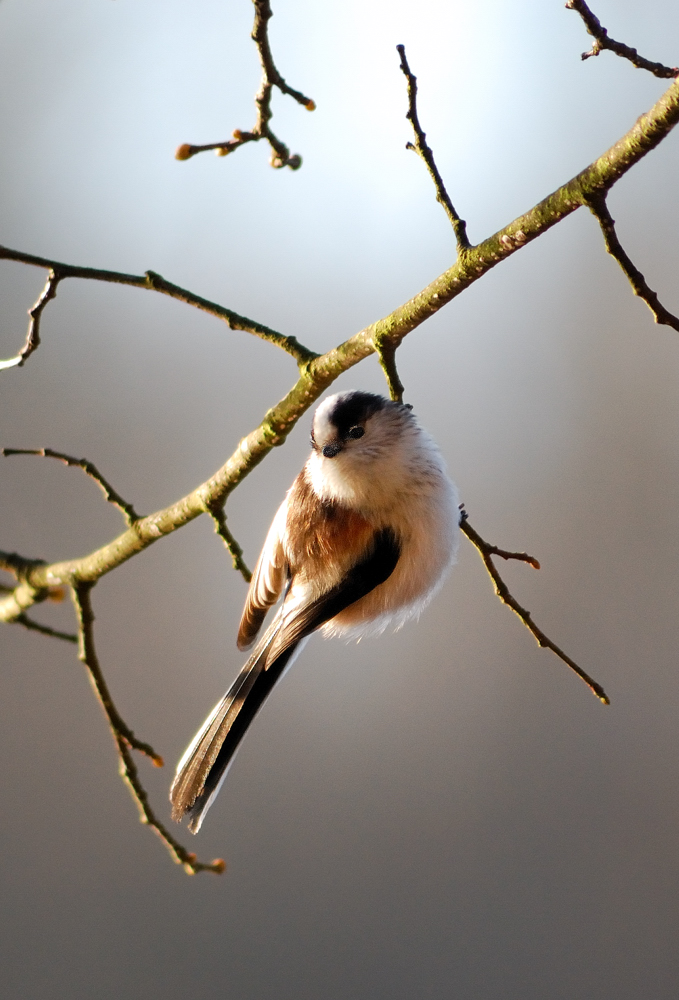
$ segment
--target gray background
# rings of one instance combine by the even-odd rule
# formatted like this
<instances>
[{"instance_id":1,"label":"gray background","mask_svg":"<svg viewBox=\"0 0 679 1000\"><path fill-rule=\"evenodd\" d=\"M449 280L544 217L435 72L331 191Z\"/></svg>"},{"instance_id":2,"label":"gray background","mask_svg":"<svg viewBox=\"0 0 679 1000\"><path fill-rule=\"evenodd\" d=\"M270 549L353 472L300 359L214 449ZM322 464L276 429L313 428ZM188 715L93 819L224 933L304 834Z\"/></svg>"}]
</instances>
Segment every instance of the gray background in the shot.
<instances>
[{"instance_id":1,"label":"gray background","mask_svg":"<svg viewBox=\"0 0 679 1000\"><path fill-rule=\"evenodd\" d=\"M495 270L407 340L398 357L409 400L440 443L475 526L493 542L534 552L544 569L506 566L506 578L542 626L607 687L613 704L606 709L497 602L477 555L466 542L451 580L423 619L400 634L351 646L314 640L258 718L199 839L183 836L204 858L227 857L227 875L187 878L138 820L117 772L110 736L71 647L11 627L1 628L0 741L1 996L10 998L383 998L667 998L676 996L679 913L677 523L679 335L654 323L603 248L596 222L582 210ZM276 95L274 128L305 160L300 172L270 170L263 146L176 163L178 143L216 141L252 124L259 75L248 0L4 0L0 5L0 243L68 261L140 273L148 268L325 350L401 303L451 263L453 238L422 164L403 147L410 137L396 44L403 41L421 85L421 116L452 196L475 242L504 225L603 152L661 95L665 85L610 55L580 63L590 38L559 0L279 2L270 35L281 73L319 103L314 115ZM143 513L165 506L209 476L295 379L295 363L276 349L182 305L139 290L65 281L42 321L44 344L23 370L2 372L1 436L3 445L54 448L89 457ZM245 589L206 521L190 525L103 580L94 592L99 652L121 712L169 762L163 772L139 763L161 813L176 758L242 662L233 640ZM80 472L41 459L11 458L0 463L1 547L48 559L81 555L117 534L121 520ZM677 311L677 133L616 186L610 202L625 244L669 307ZM229 522L253 564L270 519L307 451L308 419L247 480L229 502ZM596 11L613 33L653 58L679 62L679 8L669 0L597 0ZM0 347L6 357L24 340L25 312L44 283L40 270L2 263ZM372 358L336 384L382 390L381 374ZM70 629L71 609L40 607L35 616Z\"/></svg>"}]
</instances>

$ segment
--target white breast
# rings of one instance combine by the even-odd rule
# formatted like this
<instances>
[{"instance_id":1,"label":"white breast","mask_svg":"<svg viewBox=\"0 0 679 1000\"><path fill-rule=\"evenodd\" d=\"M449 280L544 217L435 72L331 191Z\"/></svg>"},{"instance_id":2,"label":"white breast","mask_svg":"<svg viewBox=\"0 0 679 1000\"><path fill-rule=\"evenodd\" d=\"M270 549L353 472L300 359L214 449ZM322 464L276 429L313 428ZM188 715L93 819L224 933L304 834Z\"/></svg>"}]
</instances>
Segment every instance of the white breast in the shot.
<instances>
[{"instance_id":1,"label":"white breast","mask_svg":"<svg viewBox=\"0 0 679 1000\"><path fill-rule=\"evenodd\" d=\"M438 590L455 559L459 538L459 500L456 488L447 475L440 452L429 435L413 422L392 447L370 455L366 462L358 452L326 459L315 453L310 460L310 476L315 488L339 501L356 507L377 530L388 527L394 531L401 544L401 553L397 566L388 580L323 626L322 631L327 636L343 635L350 637L379 632L390 626L398 629L410 618L418 615Z\"/></svg>"}]
</instances>

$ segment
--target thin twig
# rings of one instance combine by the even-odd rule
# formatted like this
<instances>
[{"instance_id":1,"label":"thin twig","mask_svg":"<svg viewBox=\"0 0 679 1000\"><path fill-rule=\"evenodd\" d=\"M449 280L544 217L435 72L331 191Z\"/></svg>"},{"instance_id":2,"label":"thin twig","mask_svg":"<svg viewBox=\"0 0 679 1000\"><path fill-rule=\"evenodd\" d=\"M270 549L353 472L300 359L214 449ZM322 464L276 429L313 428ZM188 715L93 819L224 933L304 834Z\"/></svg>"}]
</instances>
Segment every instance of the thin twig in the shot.
<instances>
[{"instance_id":1,"label":"thin twig","mask_svg":"<svg viewBox=\"0 0 679 1000\"><path fill-rule=\"evenodd\" d=\"M163 759L150 745L137 739L120 715L113 701L98 661L94 645L93 628L94 618L90 595L93 584L88 583L72 588L73 599L78 618L80 642L79 658L86 666L89 671L93 686L110 724L114 736L123 740L132 748L137 750L151 759L155 766L163 767Z\"/></svg>"},{"instance_id":2,"label":"thin twig","mask_svg":"<svg viewBox=\"0 0 679 1000\"><path fill-rule=\"evenodd\" d=\"M223 541L232 558L233 568L241 573L246 583L250 583L252 576L252 572L250 571L243 558L243 550L229 529L227 523L225 511L223 505L209 508L208 511L215 525L215 532Z\"/></svg>"},{"instance_id":3,"label":"thin twig","mask_svg":"<svg viewBox=\"0 0 679 1000\"><path fill-rule=\"evenodd\" d=\"M1 454L6 457L14 455L34 455L44 457L51 457L61 461L68 466L79 467L91 478L97 483L103 492L107 501L120 509L129 527L141 518L135 511L132 505L126 502L108 482L91 462L84 458L78 459L50 448L34 449L3 448Z\"/></svg>"},{"instance_id":4,"label":"thin twig","mask_svg":"<svg viewBox=\"0 0 679 1000\"><path fill-rule=\"evenodd\" d=\"M628 280L634 293L644 301L652 313L657 324L669 326L679 332L679 318L666 309L659 300L657 293L650 288L643 275L634 264L620 243L615 227L615 221L612 217L604 195L590 197L588 201L589 208L600 224L607 252L617 261Z\"/></svg>"},{"instance_id":5,"label":"thin twig","mask_svg":"<svg viewBox=\"0 0 679 1000\"><path fill-rule=\"evenodd\" d=\"M459 528L478 550L486 568L495 585L496 593L500 600L514 611L535 638L539 646L549 649L576 673L602 703L608 705L610 701L603 688L595 681L546 635L534 622L529 612L517 602L502 579L492 559L492 555L499 555L506 559L517 559L528 563L535 568L539 568L538 561L525 553L514 553L501 550L485 541L470 525L464 511Z\"/></svg>"},{"instance_id":6,"label":"thin twig","mask_svg":"<svg viewBox=\"0 0 679 1000\"><path fill-rule=\"evenodd\" d=\"M78 642L78 636L72 633L68 633L53 629L45 625L38 623L31 619L24 613L14 619L14 624L19 624L29 630L38 632L46 636L60 639L67 642L77 644Z\"/></svg>"},{"instance_id":7,"label":"thin twig","mask_svg":"<svg viewBox=\"0 0 679 1000\"><path fill-rule=\"evenodd\" d=\"M32 353L37 349L40 343L40 322L42 313L48 302L56 297L58 285L63 276L54 269L51 269L45 286L37 301L28 312L29 318L28 330L25 344L15 357L5 360L0 360L0 370L15 367L21 367Z\"/></svg>"},{"instance_id":8,"label":"thin twig","mask_svg":"<svg viewBox=\"0 0 679 1000\"><path fill-rule=\"evenodd\" d=\"M410 69L403 45L396 45L401 59L400 66L407 80L409 110L405 118L411 122L416 138L415 143L407 143L406 148L415 151L425 163L435 186L437 200L443 207L453 227L457 241L458 253L462 253L471 247L466 231L466 223L458 215L446 190L444 183L436 165L432 151L426 142L426 135L420 124L417 109L417 85L416 78Z\"/></svg>"},{"instance_id":9,"label":"thin twig","mask_svg":"<svg viewBox=\"0 0 679 1000\"><path fill-rule=\"evenodd\" d=\"M165 844L176 862L182 864L187 872L191 874L208 870L221 874L226 868L225 862L219 858L209 864L197 861L196 855L186 850L173 836L156 816L150 805L147 793L140 781L139 773L131 753L134 748L149 757L156 766L163 766L163 760L149 745L138 740L119 714L112 700L99 663L95 648L93 631L94 617L91 601L92 584L81 584L71 590L79 624L79 658L87 668L95 691L107 717L120 756L120 771L139 809L142 822L149 825Z\"/></svg>"},{"instance_id":10,"label":"thin twig","mask_svg":"<svg viewBox=\"0 0 679 1000\"><path fill-rule=\"evenodd\" d=\"M637 49L614 40L608 36L608 32L583 0L567 0L564 7L575 11L580 15L586 27L587 31L595 40L591 50L581 54L582 60L597 56L602 50L607 49L619 56L628 60L637 68L646 70L659 78L670 79L679 75L679 67L668 67L658 62L652 62L639 55Z\"/></svg>"},{"instance_id":11,"label":"thin twig","mask_svg":"<svg viewBox=\"0 0 679 1000\"><path fill-rule=\"evenodd\" d=\"M258 117L252 131L234 130L232 139L226 141L201 145L181 144L174 155L177 160L186 160L203 151L214 150L219 156L226 156L244 144L264 139L270 144L272 151L270 162L273 167L279 169L286 166L293 170L298 170L303 161L299 154L291 155L289 149L270 129L269 123L273 115L271 108L272 91L275 86L284 94L290 96L309 111L315 110L316 104L312 99L288 85L275 66L268 38L268 22L273 15L269 0L253 0L255 8L255 18L251 37L257 46L263 73L260 87L254 99Z\"/></svg>"},{"instance_id":12,"label":"thin twig","mask_svg":"<svg viewBox=\"0 0 679 1000\"><path fill-rule=\"evenodd\" d=\"M272 86L276 86L282 93L292 97L298 103L311 111L315 109L315 102L301 92L289 86L276 67L273 60L268 37L268 22L273 16L269 0L253 0L255 7L255 20L251 37L256 44L259 52L263 70L267 80Z\"/></svg>"},{"instance_id":13,"label":"thin twig","mask_svg":"<svg viewBox=\"0 0 679 1000\"><path fill-rule=\"evenodd\" d=\"M225 322L230 329L248 332L281 348L295 359L300 370L319 355L302 345L295 336L287 336L181 287L169 281L154 271L147 271L143 276L101 269L72 265L0 246L0 258L45 268L57 273L60 281L69 278L76 278L121 284L159 292L208 313Z\"/></svg>"},{"instance_id":14,"label":"thin twig","mask_svg":"<svg viewBox=\"0 0 679 1000\"><path fill-rule=\"evenodd\" d=\"M386 379L391 399L397 402L402 403L405 388L400 379L396 365L396 350L400 343L396 344L387 337L376 337L373 341L379 362Z\"/></svg>"}]
</instances>

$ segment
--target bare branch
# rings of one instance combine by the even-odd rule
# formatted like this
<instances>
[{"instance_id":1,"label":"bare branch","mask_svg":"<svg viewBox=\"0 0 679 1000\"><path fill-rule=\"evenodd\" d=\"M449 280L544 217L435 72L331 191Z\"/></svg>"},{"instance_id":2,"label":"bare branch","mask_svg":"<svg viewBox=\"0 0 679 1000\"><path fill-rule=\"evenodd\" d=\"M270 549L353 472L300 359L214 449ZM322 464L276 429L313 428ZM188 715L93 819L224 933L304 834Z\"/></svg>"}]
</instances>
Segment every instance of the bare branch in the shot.
<instances>
[{"instance_id":1,"label":"bare branch","mask_svg":"<svg viewBox=\"0 0 679 1000\"><path fill-rule=\"evenodd\" d=\"M226 867L223 859L217 859L210 864L198 862L195 854L188 851L177 841L156 816L150 805L147 794L140 780L138 770L131 753L134 748L150 758L155 766L163 766L163 760L150 745L142 742L137 739L119 714L112 700L99 663L95 648L93 631L94 617L91 601L92 584L81 584L71 590L79 624L79 658L87 668L95 691L106 715L120 758L120 771L139 809L142 822L149 825L165 844L176 862L183 864L186 871L191 874L203 871L223 872Z\"/></svg>"},{"instance_id":2,"label":"bare branch","mask_svg":"<svg viewBox=\"0 0 679 1000\"><path fill-rule=\"evenodd\" d=\"M374 338L373 344L381 367L385 376L389 390L390 398L397 402L402 403L405 389L400 379L396 365L396 351L400 341L396 344L385 336Z\"/></svg>"},{"instance_id":3,"label":"bare branch","mask_svg":"<svg viewBox=\"0 0 679 1000\"><path fill-rule=\"evenodd\" d=\"M396 45L401 58L400 66L407 80L409 108L406 118L410 121L414 131L416 139L415 143L407 143L406 148L415 151L425 163L435 186L437 200L443 207L453 227L457 241L458 253L462 253L468 249L470 245L466 231L466 223L458 215L447 192L440 174L436 165L432 151L426 142L426 135L420 124L417 109L417 85L416 78L410 69L403 45Z\"/></svg>"},{"instance_id":4,"label":"bare branch","mask_svg":"<svg viewBox=\"0 0 679 1000\"><path fill-rule=\"evenodd\" d=\"M314 101L299 91L289 86L276 68L270 48L268 37L268 22L273 15L270 5L270 0L253 0L255 7L255 20L251 36L258 49L262 66L266 79L272 86L276 86L282 93L291 97L308 110L313 111L316 106Z\"/></svg>"},{"instance_id":5,"label":"bare branch","mask_svg":"<svg viewBox=\"0 0 679 1000\"><path fill-rule=\"evenodd\" d=\"M228 528L224 505L211 507L208 511L215 524L215 532L224 542L227 549L231 555L234 569L241 573L246 583L250 583L252 575L243 558L243 550L231 532Z\"/></svg>"},{"instance_id":6,"label":"bare branch","mask_svg":"<svg viewBox=\"0 0 679 1000\"><path fill-rule=\"evenodd\" d=\"M77 459L63 453L55 451L51 448L35 449L2 448L2 455L6 457L14 455L35 455L43 457L51 457L59 460L68 466L79 467L100 486L108 502L119 508L124 515L127 525L131 526L141 517L135 511L132 505L127 503L114 489L91 462L86 459Z\"/></svg>"},{"instance_id":7,"label":"bare branch","mask_svg":"<svg viewBox=\"0 0 679 1000\"><path fill-rule=\"evenodd\" d=\"M25 614L22 614L13 620L15 624L19 624L28 630L35 631L49 637L57 638L74 644L78 644L78 636L75 634L63 632L34 621Z\"/></svg>"},{"instance_id":8,"label":"bare branch","mask_svg":"<svg viewBox=\"0 0 679 1000\"><path fill-rule=\"evenodd\" d=\"M610 701L603 688L595 681L546 635L534 622L529 612L517 602L502 579L492 560L492 555L499 555L506 559L517 559L528 563L537 569L539 565L538 561L525 553L514 553L501 550L485 541L471 526L464 511L459 528L478 550L486 568L495 585L496 593L500 600L514 611L535 638L539 646L549 649L576 673L602 703L608 705Z\"/></svg>"},{"instance_id":9,"label":"bare branch","mask_svg":"<svg viewBox=\"0 0 679 1000\"><path fill-rule=\"evenodd\" d=\"M679 333L679 318L667 310L659 300L657 293L650 288L643 275L634 264L620 243L615 227L615 221L612 217L604 195L590 197L588 204L590 209L599 222L604 239L607 252L615 258L631 285L633 292L645 302L651 311L657 324L670 326Z\"/></svg>"},{"instance_id":10,"label":"bare branch","mask_svg":"<svg viewBox=\"0 0 679 1000\"><path fill-rule=\"evenodd\" d=\"M233 454L211 478L172 505L137 521L133 527L101 548L82 558L28 568L25 583L0 603L0 620L11 620L38 600L45 587L93 582L144 549L214 507L223 504L232 490L263 460L272 447L282 444L297 422L337 377L377 350L375 345L386 342L396 346L403 338L494 267L598 195L606 192L636 163L665 138L679 119L679 81L675 81L649 112L641 116L627 134L597 160L539 204L478 245L470 248L447 270L412 299L325 354L300 365L301 377L282 400L267 412L262 423L241 441ZM12 252L12 258L44 266L44 260ZM106 280L120 280L103 271ZM133 278L128 284L144 282ZM96 272L81 276L98 277Z\"/></svg>"},{"instance_id":11,"label":"bare branch","mask_svg":"<svg viewBox=\"0 0 679 1000\"><path fill-rule=\"evenodd\" d=\"M581 54L582 61L597 55L604 49L612 51L617 55L630 61L636 68L645 69L657 77L667 79L679 76L679 67L668 67L658 62L652 62L639 55L636 49L611 39L608 35L607 29L603 27L598 19L583 0L567 0L564 7L576 11L581 17L588 32L595 40L591 50Z\"/></svg>"},{"instance_id":12,"label":"bare branch","mask_svg":"<svg viewBox=\"0 0 679 1000\"><path fill-rule=\"evenodd\" d=\"M44 289L33 307L28 311L29 323L25 344L15 357L5 360L0 360L0 370L15 367L21 367L32 353L37 349L40 343L40 337L39 332L41 316L43 311L50 300L56 297L57 289L59 282L63 276L54 269L51 269Z\"/></svg>"},{"instance_id":13,"label":"bare branch","mask_svg":"<svg viewBox=\"0 0 679 1000\"><path fill-rule=\"evenodd\" d=\"M408 302L325 355L320 356L299 343L295 337L287 337L171 283L151 270L143 276L69 265L0 246L0 259L8 259L56 270L62 280L67 277L106 281L155 290L217 316L234 329L242 329L277 345L295 358L303 376L285 400L270 413L278 415L284 405L302 387L306 405L296 416L288 411L283 417L282 424L287 434L299 417L319 396L309 394L309 381L323 390L341 373L371 353L380 337L385 337L395 343L431 316L499 262L523 247L583 205L589 205L593 196L604 194L636 163L667 136L679 119L679 81L675 81L649 112L641 116L627 134L583 171L529 211L486 240L460 254L455 264ZM278 431L273 431L273 436L280 440Z\"/></svg>"},{"instance_id":14,"label":"bare branch","mask_svg":"<svg viewBox=\"0 0 679 1000\"><path fill-rule=\"evenodd\" d=\"M201 145L181 144L174 155L177 160L186 160L203 151L214 150L219 156L227 156L245 143L267 140L272 150L270 162L273 167L279 169L286 166L293 170L298 170L303 161L299 154L291 155L289 149L270 129L269 123L273 116L271 105L272 90L275 86L284 94L290 96L309 111L315 110L316 104L312 99L288 85L275 66L268 38L268 22L273 16L269 0L253 0L255 8L255 19L251 36L257 47L263 72L260 87L255 97L257 116L256 124L251 131L234 130L232 139L222 142Z\"/></svg>"},{"instance_id":15,"label":"bare branch","mask_svg":"<svg viewBox=\"0 0 679 1000\"><path fill-rule=\"evenodd\" d=\"M154 271L147 271L143 276L101 269L71 265L0 246L0 258L45 268L57 273L60 281L66 278L78 278L126 285L159 292L208 313L225 322L230 329L248 332L281 348L293 357L301 368L317 357L316 353L303 346L294 336L287 336L170 282Z\"/></svg>"},{"instance_id":16,"label":"bare branch","mask_svg":"<svg viewBox=\"0 0 679 1000\"><path fill-rule=\"evenodd\" d=\"M149 744L139 741L123 720L114 704L96 656L93 633L94 615L92 610L90 594L93 584L87 583L72 589L73 599L79 621L79 658L88 669L93 686L108 720L115 738L123 740L129 747L137 750L151 759L155 766L163 767L163 760Z\"/></svg>"}]
</instances>

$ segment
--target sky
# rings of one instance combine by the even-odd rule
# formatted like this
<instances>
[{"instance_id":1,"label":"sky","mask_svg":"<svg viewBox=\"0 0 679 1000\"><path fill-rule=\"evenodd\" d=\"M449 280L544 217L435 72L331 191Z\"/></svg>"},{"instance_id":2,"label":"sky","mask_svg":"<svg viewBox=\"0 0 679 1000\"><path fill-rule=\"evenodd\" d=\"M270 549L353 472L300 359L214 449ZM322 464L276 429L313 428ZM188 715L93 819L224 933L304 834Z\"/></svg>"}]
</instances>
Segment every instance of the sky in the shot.
<instances>
[{"instance_id":1,"label":"sky","mask_svg":"<svg viewBox=\"0 0 679 1000\"><path fill-rule=\"evenodd\" d=\"M511 1000L675 998L679 967L679 703L677 579L679 463L679 342L675 331L657 326L604 249L596 221L582 209L488 274L407 338L397 355L407 400L439 443L475 528L493 543L534 553L543 567L500 566L513 591L545 631L603 685L612 699L607 709L501 605L475 551L464 540L458 564L431 608L401 632L353 645L314 638L258 716L198 837L179 833L201 859L226 858L226 874L187 877L145 827L118 776L113 743L72 646L12 627L0 628L0 788L0 997L275 1000L400 1000L446 996ZM582 63L590 38L561 0L273 2L271 46L281 74L318 104L313 114L276 93L272 128L304 160L300 171L272 170L262 143L225 157L172 158L178 144L216 142L252 125L259 72L248 0L1 0L0 16L0 244L67 262L136 273L149 269L324 352L401 304L452 264L455 240L421 161L404 147L411 137L396 45L403 43L420 87L420 117L452 199L475 243L502 228L605 151L660 97L666 85L608 53ZM0 372L0 446L56 449L92 460L123 496L145 514L169 505L211 475L296 380L295 362L278 349L184 305L137 289L65 280L42 318L42 345L23 368ZM164 818L175 761L243 663L234 641L246 588L205 519L199 519L104 578L93 593L99 656L122 716L167 760L162 771L138 762L154 804ZM0 548L47 560L77 557L116 537L123 521L79 471L39 458L11 457L0 463ZM677 312L677 132L615 186L609 201L623 243L667 307ZM253 566L270 520L308 452L309 414L229 498L228 522ZM679 64L679 8L668 0L598 0L592 7L613 36L670 65ZM0 358L15 354L45 277L40 269L0 261ZM332 386L384 392L383 376L371 357ZM35 618L70 631L74 617L68 603L35 608Z\"/></svg>"}]
</instances>

